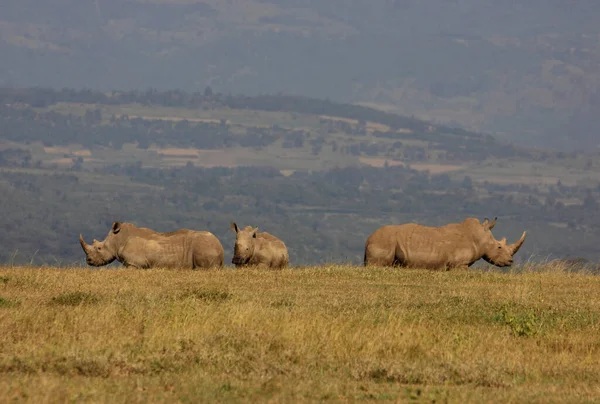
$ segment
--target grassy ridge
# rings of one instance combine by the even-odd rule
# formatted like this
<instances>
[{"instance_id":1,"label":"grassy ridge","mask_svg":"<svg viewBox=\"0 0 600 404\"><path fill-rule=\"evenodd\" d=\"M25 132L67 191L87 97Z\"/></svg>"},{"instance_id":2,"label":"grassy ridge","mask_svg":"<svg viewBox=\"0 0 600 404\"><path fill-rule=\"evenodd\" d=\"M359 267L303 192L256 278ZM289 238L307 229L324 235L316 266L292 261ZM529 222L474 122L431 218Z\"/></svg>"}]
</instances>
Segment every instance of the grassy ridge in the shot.
<instances>
[{"instance_id":1,"label":"grassy ridge","mask_svg":"<svg viewBox=\"0 0 600 404\"><path fill-rule=\"evenodd\" d=\"M364 399L444 401L517 401L572 402L593 401L600 397L600 277L567 271L561 266L521 268L512 273L469 271L442 272L323 266L276 272L223 270L219 271L115 270L54 269L17 267L0 269L0 396L38 402L59 401L129 402L166 401L196 402L200 400L295 402L299 401Z\"/></svg>"}]
</instances>

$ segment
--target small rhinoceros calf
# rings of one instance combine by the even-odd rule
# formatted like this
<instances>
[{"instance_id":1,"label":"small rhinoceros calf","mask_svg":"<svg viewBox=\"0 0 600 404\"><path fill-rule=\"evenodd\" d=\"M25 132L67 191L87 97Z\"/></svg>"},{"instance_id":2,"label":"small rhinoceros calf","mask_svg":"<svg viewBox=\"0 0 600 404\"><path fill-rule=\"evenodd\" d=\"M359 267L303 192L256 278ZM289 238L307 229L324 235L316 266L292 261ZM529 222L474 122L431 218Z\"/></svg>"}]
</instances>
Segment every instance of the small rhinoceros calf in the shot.
<instances>
[{"instance_id":1,"label":"small rhinoceros calf","mask_svg":"<svg viewBox=\"0 0 600 404\"><path fill-rule=\"evenodd\" d=\"M286 267L289 262L288 250L284 242L272 235L266 232L258 233L258 227L254 228L248 225L245 229L241 229L233 221L230 225L231 230L236 233L236 238L232 262L236 267L253 266L268 268L278 269Z\"/></svg>"},{"instance_id":2,"label":"small rhinoceros calf","mask_svg":"<svg viewBox=\"0 0 600 404\"><path fill-rule=\"evenodd\" d=\"M162 233L146 228L139 228L130 223L114 222L105 240L100 242L96 240L89 246L80 234L80 243L86 255L87 264L94 266L101 266L109 264L116 259L127 267L144 268L158 267L167 268L185 268L194 269L201 268L222 267L224 262L224 250L219 240L212 233L205 231L195 231L187 229L182 229L167 233Z\"/></svg>"},{"instance_id":3,"label":"small rhinoceros calf","mask_svg":"<svg viewBox=\"0 0 600 404\"><path fill-rule=\"evenodd\" d=\"M486 218L482 224L477 218L467 218L463 222L451 224L439 227L428 227L417 224L394 225L381 227L368 237L365 247L364 266L393 266L436 269L467 268L482 258L489 263L502 267L512 265L514 256L523 244L526 236L526 231L516 243L508 245L505 238L499 241L495 239L491 232L496 223L496 219L491 222Z\"/></svg>"}]
</instances>

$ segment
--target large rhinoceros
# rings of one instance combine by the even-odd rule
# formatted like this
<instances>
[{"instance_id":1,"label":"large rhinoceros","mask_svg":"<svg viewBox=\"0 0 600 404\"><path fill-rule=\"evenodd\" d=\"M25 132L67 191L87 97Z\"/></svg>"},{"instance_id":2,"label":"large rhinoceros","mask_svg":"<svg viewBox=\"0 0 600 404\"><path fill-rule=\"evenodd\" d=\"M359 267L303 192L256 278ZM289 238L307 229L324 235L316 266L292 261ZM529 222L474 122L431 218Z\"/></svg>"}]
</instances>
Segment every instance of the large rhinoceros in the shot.
<instances>
[{"instance_id":1,"label":"large rhinoceros","mask_svg":"<svg viewBox=\"0 0 600 404\"><path fill-rule=\"evenodd\" d=\"M171 268L201 268L222 267L224 260L224 250L219 240L211 232L182 229L167 233L162 233L146 228L139 228L130 223L114 222L105 240L100 242L96 240L89 246L80 234L80 243L86 255L86 262L92 266L103 266L117 260L127 267L144 268L156 267Z\"/></svg>"},{"instance_id":2,"label":"large rhinoceros","mask_svg":"<svg viewBox=\"0 0 600 404\"><path fill-rule=\"evenodd\" d=\"M365 266L394 266L436 269L466 268L482 258L486 261L500 267L512 265L514 256L522 245L526 236L526 231L516 243L507 245L505 237L499 241L495 239L491 232L496 223L496 218L491 222L486 218L482 224L477 218L467 218L463 222L451 224L439 227L428 227L417 224L394 225L381 227L368 237L365 247L364 262Z\"/></svg>"},{"instance_id":3,"label":"large rhinoceros","mask_svg":"<svg viewBox=\"0 0 600 404\"><path fill-rule=\"evenodd\" d=\"M248 226L244 229L240 229L233 221L230 225L231 230L236 233L236 240L232 262L236 267L253 266L268 268L278 269L286 267L289 262L288 250L284 242L278 238L266 232L258 233L258 227L254 228Z\"/></svg>"}]
</instances>

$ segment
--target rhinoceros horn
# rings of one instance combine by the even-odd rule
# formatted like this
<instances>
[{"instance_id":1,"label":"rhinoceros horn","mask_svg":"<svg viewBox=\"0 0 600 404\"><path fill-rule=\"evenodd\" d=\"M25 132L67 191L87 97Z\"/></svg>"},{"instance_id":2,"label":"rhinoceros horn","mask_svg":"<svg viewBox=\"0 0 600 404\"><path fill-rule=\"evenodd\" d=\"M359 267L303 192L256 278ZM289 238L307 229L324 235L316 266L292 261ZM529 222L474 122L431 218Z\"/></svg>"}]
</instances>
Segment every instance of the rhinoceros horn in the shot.
<instances>
[{"instance_id":1,"label":"rhinoceros horn","mask_svg":"<svg viewBox=\"0 0 600 404\"><path fill-rule=\"evenodd\" d=\"M84 240L81 234L80 233L79 240L81 245L84 251L87 254L90 248L91 248Z\"/></svg>"},{"instance_id":2,"label":"rhinoceros horn","mask_svg":"<svg viewBox=\"0 0 600 404\"><path fill-rule=\"evenodd\" d=\"M515 243L510 245L509 247L511 248L511 255L512 255L516 254L523 244L526 237L527 232L525 230L522 235L520 239L516 242Z\"/></svg>"}]
</instances>

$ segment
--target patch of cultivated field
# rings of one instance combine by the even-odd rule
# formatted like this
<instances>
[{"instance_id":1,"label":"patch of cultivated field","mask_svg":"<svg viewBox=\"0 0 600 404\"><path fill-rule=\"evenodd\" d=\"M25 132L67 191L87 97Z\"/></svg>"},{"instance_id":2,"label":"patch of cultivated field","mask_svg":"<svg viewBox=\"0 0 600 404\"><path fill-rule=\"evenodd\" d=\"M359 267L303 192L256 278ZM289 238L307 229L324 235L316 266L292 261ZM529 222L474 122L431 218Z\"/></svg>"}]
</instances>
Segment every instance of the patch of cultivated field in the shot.
<instances>
[{"instance_id":1,"label":"patch of cultivated field","mask_svg":"<svg viewBox=\"0 0 600 404\"><path fill-rule=\"evenodd\" d=\"M375 131L387 132L392 129L387 125L375 122L367 121L365 124L365 128L368 134L371 134ZM319 115L319 118L322 119L334 121L345 122L352 125L355 125L359 124L359 120L355 119L333 116L323 115ZM412 133L412 131L405 129L397 131L403 133Z\"/></svg>"},{"instance_id":2,"label":"patch of cultivated field","mask_svg":"<svg viewBox=\"0 0 600 404\"><path fill-rule=\"evenodd\" d=\"M271 401L276 402L377 399L400 401L418 400L441 402L582 402L600 399L600 276L570 273L556 266L522 268L511 273L472 271L446 272L325 266L274 271L238 270L230 269L205 271L56 269L16 267L0 269L0 396L7 400L121 402Z\"/></svg>"},{"instance_id":3,"label":"patch of cultivated field","mask_svg":"<svg viewBox=\"0 0 600 404\"><path fill-rule=\"evenodd\" d=\"M463 165L439 164L415 163L416 164L411 164L411 168L421 171L428 171L433 175L463 170L467 167Z\"/></svg>"},{"instance_id":4,"label":"patch of cultivated field","mask_svg":"<svg viewBox=\"0 0 600 404\"><path fill-rule=\"evenodd\" d=\"M516 184L541 185L555 185L559 180L565 185L571 186L580 185L592 186L597 185L600 181L600 170L594 169L587 170L571 167L571 168L559 165L553 165L546 163L519 161L489 161L479 166L472 166L467 173L473 180L481 182L486 181L499 184Z\"/></svg>"},{"instance_id":5,"label":"patch of cultivated field","mask_svg":"<svg viewBox=\"0 0 600 404\"><path fill-rule=\"evenodd\" d=\"M169 120L175 122L185 120L192 122L219 123L223 120L229 124L258 127L264 127L275 125L285 128L296 128L313 129L323 127L318 116L297 113L268 111L262 111L246 109L237 109L221 108L209 109L154 106L134 104L110 105L71 103L61 102L48 107L39 109L41 111L53 111L59 113L83 116L87 110L100 109L105 120L113 115L118 116L126 115L132 118L138 118L152 120Z\"/></svg>"},{"instance_id":6,"label":"patch of cultivated field","mask_svg":"<svg viewBox=\"0 0 600 404\"><path fill-rule=\"evenodd\" d=\"M90 150L86 149L77 148L77 146L71 147L60 147L43 147L44 152L48 154L67 154L77 156L86 157L90 157L92 154Z\"/></svg>"},{"instance_id":7,"label":"patch of cultivated field","mask_svg":"<svg viewBox=\"0 0 600 404\"><path fill-rule=\"evenodd\" d=\"M467 168L465 165L460 165L425 163L410 163L410 168L420 171L428 171L432 174L438 174L457 171L463 170ZM375 167L383 167L387 161L388 166L404 166L405 162L385 158L375 157L361 157L359 157L359 162Z\"/></svg>"},{"instance_id":8,"label":"patch of cultivated field","mask_svg":"<svg viewBox=\"0 0 600 404\"><path fill-rule=\"evenodd\" d=\"M358 158L361 163L369 165L373 167L383 167L387 161L388 166L404 166L405 164L404 162L390 159L386 158L374 157L364 157L362 156Z\"/></svg>"},{"instance_id":9,"label":"patch of cultivated field","mask_svg":"<svg viewBox=\"0 0 600 404\"><path fill-rule=\"evenodd\" d=\"M239 152L235 149L223 150L225 149L209 150L190 148L165 148L161 149L157 148L152 148L164 162L166 166L183 165L191 162L198 166L209 167L234 167L240 164L238 156Z\"/></svg>"}]
</instances>

